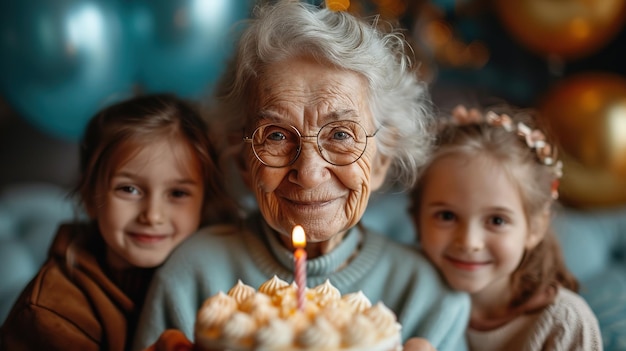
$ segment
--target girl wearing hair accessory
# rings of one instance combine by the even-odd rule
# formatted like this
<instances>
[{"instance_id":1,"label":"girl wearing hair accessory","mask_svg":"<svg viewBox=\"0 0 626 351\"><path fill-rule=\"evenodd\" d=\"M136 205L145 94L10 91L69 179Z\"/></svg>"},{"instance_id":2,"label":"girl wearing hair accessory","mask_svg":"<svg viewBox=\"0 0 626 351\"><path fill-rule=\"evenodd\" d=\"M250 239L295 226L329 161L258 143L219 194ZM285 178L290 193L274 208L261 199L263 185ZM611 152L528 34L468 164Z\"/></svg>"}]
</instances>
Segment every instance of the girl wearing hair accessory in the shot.
<instances>
[{"instance_id":1,"label":"girl wearing hair accessory","mask_svg":"<svg viewBox=\"0 0 626 351\"><path fill-rule=\"evenodd\" d=\"M221 200L212 148L204 122L192 107L170 95L151 95L131 99L108 107L92 118L81 143L80 166L80 181L75 191L90 220L73 224L65 224L60 227L49 252L49 257L37 275L22 292L0 331L0 350L107 350L116 351L128 349L148 284L156 267L161 265L174 249L197 229L202 222L215 221L222 215L221 209L226 207ZM209 204L215 204L215 208L209 209Z\"/></svg>"},{"instance_id":2,"label":"girl wearing hair accessory","mask_svg":"<svg viewBox=\"0 0 626 351\"><path fill-rule=\"evenodd\" d=\"M548 142L544 133L535 127L533 119L521 111L512 115L489 112L484 115L477 110L457 107L450 118L440 123L433 153L411 193L411 214L418 232L422 249L453 288L470 293L472 304L470 321L467 333L469 348L475 350L603 350L598 321L584 300L576 294L578 284L564 264L557 241L550 228L551 208L558 195L557 189L562 167L554 147Z\"/></svg>"}]
</instances>

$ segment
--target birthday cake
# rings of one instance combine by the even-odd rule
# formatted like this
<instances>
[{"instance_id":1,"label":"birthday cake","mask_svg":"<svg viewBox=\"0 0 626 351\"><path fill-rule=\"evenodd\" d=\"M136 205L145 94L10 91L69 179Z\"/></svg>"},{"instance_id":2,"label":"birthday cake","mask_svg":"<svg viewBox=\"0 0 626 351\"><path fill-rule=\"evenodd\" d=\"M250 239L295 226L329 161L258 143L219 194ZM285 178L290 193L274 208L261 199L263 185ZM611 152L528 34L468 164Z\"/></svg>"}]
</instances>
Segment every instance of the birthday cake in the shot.
<instances>
[{"instance_id":1,"label":"birthday cake","mask_svg":"<svg viewBox=\"0 0 626 351\"><path fill-rule=\"evenodd\" d=\"M282 351L316 350L337 351L388 351L401 350L400 326L394 313L381 302L373 304L361 291L344 295L328 281L314 288L306 289L304 303L298 306L296 283L289 284L275 276L258 287L258 291L240 281L226 293L221 292L206 299L198 312L195 327L195 344L202 349L225 349L231 351L267 350Z\"/></svg>"}]
</instances>

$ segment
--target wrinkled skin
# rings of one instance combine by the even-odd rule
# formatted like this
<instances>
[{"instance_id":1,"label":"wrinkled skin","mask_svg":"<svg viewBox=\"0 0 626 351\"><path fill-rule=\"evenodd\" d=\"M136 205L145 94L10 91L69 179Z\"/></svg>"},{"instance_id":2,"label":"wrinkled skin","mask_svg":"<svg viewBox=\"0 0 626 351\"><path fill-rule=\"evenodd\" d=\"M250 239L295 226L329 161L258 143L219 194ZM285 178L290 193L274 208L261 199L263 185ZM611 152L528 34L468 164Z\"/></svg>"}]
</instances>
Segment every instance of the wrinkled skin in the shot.
<instances>
[{"instance_id":1,"label":"wrinkled skin","mask_svg":"<svg viewBox=\"0 0 626 351\"><path fill-rule=\"evenodd\" d=\"M334 166L324 160L318 150L314 138L305 138L301 155L292 165L280 168L267 167L257 160L250 146L246 146L244 177L255 195L260 209L269 225L283 235L285 243L289 246L292 228L299 223L306 231L308 256L315 257L329 251L341 241L347 230L360 220L366 208L371 192L382 185L390 163L378 154L374 138L369 139L364 155L355 163L345 166ZM360 123L370 135L376 130L368 99L367 83L363 77L353 72L340 70L305 59L294 59L268 65L258 80L255 104L250 107L252 121L249 130L253 130L259 125L267 123L287 123L293 125L304 135L315 135L323 125L333 120L351 119Z\"/></svg>"}]
</instances>

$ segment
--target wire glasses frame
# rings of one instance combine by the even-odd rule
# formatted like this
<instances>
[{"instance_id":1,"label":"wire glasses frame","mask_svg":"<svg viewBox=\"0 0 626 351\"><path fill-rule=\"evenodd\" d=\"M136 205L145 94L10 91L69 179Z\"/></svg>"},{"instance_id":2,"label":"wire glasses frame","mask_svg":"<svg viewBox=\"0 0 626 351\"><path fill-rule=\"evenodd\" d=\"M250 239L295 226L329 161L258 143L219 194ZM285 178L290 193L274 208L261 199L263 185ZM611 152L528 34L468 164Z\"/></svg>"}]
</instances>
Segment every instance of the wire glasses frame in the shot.
<instances>
[{"instance_id":1,"label":"wire glasses frame","mask_svg":"<svg viewBox=\"0 0 626 351\"><path fill-rule=\"evenodd\" d=\"M257 159L266 166L276 168L291 166L298 158L302 149L302 138L315 138L319 153L325 161L333 165L340 166L350 165L360 159L366 150L368 139L375 136L379 132L380 127L369 136L364 127L356 121L344 120L331 122L323 125L316 135L302 135L297 128L289 124L276 123L264 124L255 129L251 137L243 136L243 142L250 143Z\"/></svg>"}]
</instances>

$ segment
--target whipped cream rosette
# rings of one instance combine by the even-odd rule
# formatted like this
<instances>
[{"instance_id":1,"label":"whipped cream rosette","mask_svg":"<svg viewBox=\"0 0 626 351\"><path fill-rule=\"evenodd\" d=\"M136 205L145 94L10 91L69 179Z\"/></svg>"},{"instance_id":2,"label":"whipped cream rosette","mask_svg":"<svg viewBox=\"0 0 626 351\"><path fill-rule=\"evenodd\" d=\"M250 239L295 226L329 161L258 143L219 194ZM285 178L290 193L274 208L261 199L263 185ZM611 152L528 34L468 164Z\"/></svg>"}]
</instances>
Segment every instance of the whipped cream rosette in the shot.
<instances>
[{"instance_id":1,"label":"whipped cream rosette","mask_svg":"<svg viewBox=\"0 0 626 351\"><path fill-rule=\"evenodd\" d=\"M337 351L388 351L401 350L400 326L394 313L381 302L373 305L361 291L343 295L328 280L316 287L306 290L306 299L302 312L297 307L297 288L294 283L290 284L275 276L258 287L258 291L240 281L226 294L222 292L208 298L198 312L195 328L195 342L202 349L224 349L234 351L262 350L283 351L314 350Z\"/></svg>"}]
</instances>

